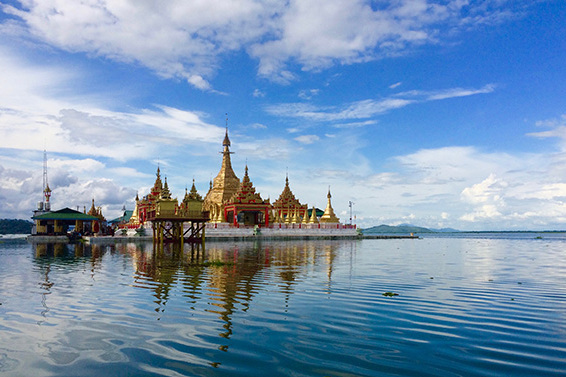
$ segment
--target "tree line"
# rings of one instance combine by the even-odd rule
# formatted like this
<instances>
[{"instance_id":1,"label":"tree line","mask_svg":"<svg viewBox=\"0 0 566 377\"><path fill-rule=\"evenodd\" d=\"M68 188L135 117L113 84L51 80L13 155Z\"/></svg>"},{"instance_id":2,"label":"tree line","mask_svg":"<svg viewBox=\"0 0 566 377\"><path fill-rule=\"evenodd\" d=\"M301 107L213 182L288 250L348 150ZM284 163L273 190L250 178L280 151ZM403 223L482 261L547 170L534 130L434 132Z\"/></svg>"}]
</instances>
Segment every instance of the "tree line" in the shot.
<instances>
[{"instance_id":1,"label":"tree line","mask_svg":"<svg viewBox=\"0 0 566 377\"><path fill-rule=\"evenodd\" d=\"M30 234L32 229L33 224L34 223L28 220L14 219L0 219L0 234Z\"/></svg>"}]
</instances>

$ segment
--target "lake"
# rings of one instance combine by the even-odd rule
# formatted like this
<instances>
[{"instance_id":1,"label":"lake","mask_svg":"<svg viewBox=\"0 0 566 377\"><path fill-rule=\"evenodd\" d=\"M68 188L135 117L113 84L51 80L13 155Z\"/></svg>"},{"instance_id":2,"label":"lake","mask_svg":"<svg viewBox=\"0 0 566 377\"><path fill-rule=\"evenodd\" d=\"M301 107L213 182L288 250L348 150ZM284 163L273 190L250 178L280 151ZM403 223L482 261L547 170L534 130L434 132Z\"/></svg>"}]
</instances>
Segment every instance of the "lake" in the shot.
<instances>
[{"instance_id":1,"label":"lake","mask_svg":"<svg viewBox=\"0 0 566 377\"><path fill-rule=\"evenodd\" d=\"M0 242L0 376L437 376L563 376L566 372L566 235L560 234L429 236L418 239L320 241L208 242L205 248L168 246L156 250L151 243L99 245L33 245L19 241Z\"/></svg>"}]
</instances>

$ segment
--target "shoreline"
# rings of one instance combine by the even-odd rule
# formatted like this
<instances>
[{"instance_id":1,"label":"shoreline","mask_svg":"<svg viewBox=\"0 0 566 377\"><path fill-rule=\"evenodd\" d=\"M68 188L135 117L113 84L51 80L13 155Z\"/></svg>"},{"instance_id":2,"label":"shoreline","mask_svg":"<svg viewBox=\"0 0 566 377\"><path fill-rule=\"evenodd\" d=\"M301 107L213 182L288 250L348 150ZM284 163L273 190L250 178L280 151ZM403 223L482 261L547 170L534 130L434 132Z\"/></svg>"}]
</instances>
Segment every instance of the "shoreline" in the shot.
<instances>
[{"instance_id":1,"label":"shoreline","mask_svg":"<svg viewBox=\"0 0 566 377\"><path fill-rule=\"evenodd\" d=\"M280 241L303 240L352 240L375 239L421 239L416 235L369 235L347 234L291 234L288 233L284 234L226 234L206 235L204 242L253 241ZM101 244L122 243L153 242L153 238L150 236L83 236L80 242L84 242L92 244ZM71 243L67 236L34 236L28 235L25 239L30 243Z\"/></svg>"}]
</instances>

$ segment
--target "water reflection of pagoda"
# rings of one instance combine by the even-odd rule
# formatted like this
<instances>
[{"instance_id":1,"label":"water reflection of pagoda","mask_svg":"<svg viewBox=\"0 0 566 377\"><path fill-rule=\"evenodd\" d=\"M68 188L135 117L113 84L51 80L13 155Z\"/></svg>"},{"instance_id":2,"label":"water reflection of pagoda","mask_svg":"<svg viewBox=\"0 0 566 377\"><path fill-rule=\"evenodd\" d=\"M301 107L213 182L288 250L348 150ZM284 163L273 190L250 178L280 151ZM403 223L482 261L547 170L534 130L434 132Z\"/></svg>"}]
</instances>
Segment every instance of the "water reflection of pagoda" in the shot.
<instances>
[{"instance_id":1,"label":"water reflection of pagoda","mask_svg":"<svg viewBox=\"0 0 566 377\"><path fill-rule=\"evenodd\" d=\"M213 232L217 229L253 228L258 229L326 229L339 230L350 235L355 235L355 226L341 224L332 207L330 189L327 195L327 202L324 212L313 206L310 210L307 204L302 203L295 195L290 188L288 174L285 179L285 185L277 200L272 203L267 199L263 199L260 193L256 191L249 174L249 170L246 163L243 179L239 179L233 170L231 162L230 140L227 129L223 142L222 161L220 170L216 177L211 181L209 189L204 198L198 193L194 181L189 193L186 188L184 199L180 202L172 198L166 178L162 181L159 166L157 170L155 182L149 193L140 199L137 195L134 213L127 224L122 225L123 228L136 229L150 223L153 215L161 213L169 213L173 216L185 216L201 213L206 215L207 224L206 229Z\"/></svg>"},{"instance_id":2,"label":"water reflection of pagoda","mask_svg":"<svg viewBox=\"0 0 566 377\"><path fill-rule=\"evenodd\" d=\"M240 243L234 244L218 243L196 252L187 245L171 244L162 249L145 250L139 246L120 244L116 246L118 251L131 255L135 270L133 287L150 290L154 298L154 310L159 318L167 313L168 301L176 299L172 292L181 290L183 301L193 310L203 310L216 315L221 321L218 336L227 340L231 338L234 332L234 315L238 312L245 312L251 307L255 297L263 291L274 287L281 298L280 305L287 310L290 306L296 287L305 276L315 268L326 272L328 278L327 285L331 285L331 273L338 249L342 245L333 241L312 243L314 242L294 242ZM219 347L225 352L228 348L228 343Z\"/></svg>"}]
</instances>

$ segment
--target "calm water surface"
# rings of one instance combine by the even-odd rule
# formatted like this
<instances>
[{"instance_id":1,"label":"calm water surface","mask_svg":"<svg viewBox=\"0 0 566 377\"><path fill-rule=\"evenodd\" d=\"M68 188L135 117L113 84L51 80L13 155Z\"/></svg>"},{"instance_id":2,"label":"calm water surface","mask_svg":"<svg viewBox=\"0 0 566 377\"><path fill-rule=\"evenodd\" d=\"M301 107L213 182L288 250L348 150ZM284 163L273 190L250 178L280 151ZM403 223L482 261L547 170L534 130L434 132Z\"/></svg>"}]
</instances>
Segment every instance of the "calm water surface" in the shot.
<instances>
[{"instance_id":1,"label":"calm water surface","mask_svg":"<svg viewBox=\"0 0 566 377\"><path fill-rule=\"evenodd\" d=\"M9 241L0 243L0 376L382 376L393 375L418 376L557 376L566 374L566 236L556 235L538 240L531 236L438 238L394 240L251 242L208 242L205 250L175 249L154 250L152 244L81 245L38 245ZM383 296L387 291L397 296Z\"/></svg>"}]
</instances>

